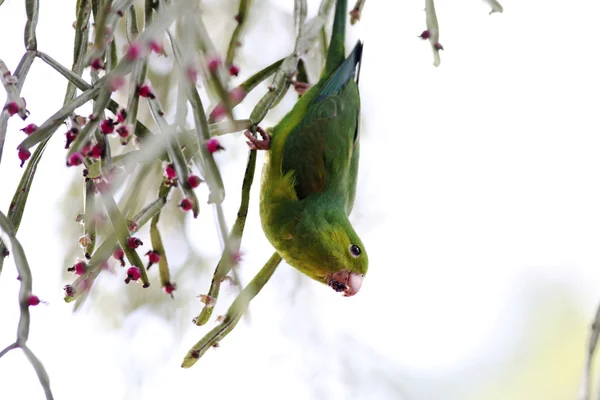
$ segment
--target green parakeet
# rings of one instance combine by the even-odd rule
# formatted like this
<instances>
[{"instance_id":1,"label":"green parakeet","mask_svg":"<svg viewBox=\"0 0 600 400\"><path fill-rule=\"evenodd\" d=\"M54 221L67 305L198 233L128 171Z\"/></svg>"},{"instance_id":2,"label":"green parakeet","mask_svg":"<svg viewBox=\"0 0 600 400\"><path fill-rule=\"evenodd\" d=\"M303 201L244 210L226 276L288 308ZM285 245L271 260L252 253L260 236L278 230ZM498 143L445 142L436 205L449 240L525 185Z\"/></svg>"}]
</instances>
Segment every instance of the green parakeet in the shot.
<instances>
[{"instance_id":1,"label":"green parakeet","mask_svg":"<svg viewBox=\"0 0 600 400\"><path fill-rule=\"evenodd\" d=\"M308 276L350 297L358 292L368 268L368 257L362 242L348 219L355 199L359 156L359 123L360 101L358 82L363 45L359 41L346 59L344 47L347 10L347 0L337 0L332 36L323 73L319 81L304 94L288 114L260 140L248 134L250 148L268 148L263 173L260 204L261 223L267 238L286 262Z\"/></svg>"}]
</instances>

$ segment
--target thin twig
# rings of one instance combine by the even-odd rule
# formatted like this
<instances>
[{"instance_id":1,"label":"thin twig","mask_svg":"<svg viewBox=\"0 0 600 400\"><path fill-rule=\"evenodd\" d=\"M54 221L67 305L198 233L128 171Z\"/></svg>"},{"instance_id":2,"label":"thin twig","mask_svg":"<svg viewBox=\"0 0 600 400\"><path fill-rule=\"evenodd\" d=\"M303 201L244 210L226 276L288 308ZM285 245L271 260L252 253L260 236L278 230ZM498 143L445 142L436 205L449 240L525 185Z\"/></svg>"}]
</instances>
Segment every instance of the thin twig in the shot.
<instances>
[{"instance_id":1,"label":"thin twig","mask_svg":"<svg viewBox=\"0 0 600 400\"><path fill-rule=\"evenodd\" d=\"M426 17L426 23L428 35L429 42L431 46L434 56L434 66L439 66L441 61L440 58L439 51L443 49L443 48L439 42L439 27L436 13L435 9L434 0L425 0L426 5L425 9Z\"/></svg>"},{"instance_id":2,"label":"thin twig","mask_svg":"<svg viewBox=\"0 0 600 400\"><path fill-rule=\"evenodd\" d=\"M366 1L367 0L357 0L355 5L351 11L350 12L351 19L350 20L351 25L353 25L360 20L362 10Z\"/></svg>"},{"instance_id":3,"label":"thin twig","mask_svg":"<svg viewBox=\"0 0 600 400\"><path fill-rule=\"evenodd\" d=\"M590 325L588 338L585 356L584 367L579 390L578 400L590 400L591 390L591 372L594 355L600 334L600 306L596 309L596 314Z\"/></svg>"},{"instance_id":4,"label":"thin twig","mask_svg":"<svg viewBox=\"0 0 600 400\"><path fill-rule=\"evenodd\" d=\"M191 348L185 357L181 367L185 368L189 368L195 364L198 360L207 350L216 345L227 335L233 330L241 318L247 310L251 301L260 291L273 274L281 261L280 255L275 252L259 272L237 297L228 310L225 316L224 321L208 333L195 345Z\"/></svg>"},{"instance_id":5,"label":"thin twig","mask_svg":"<svg viewBox=\"0 0 600 400\"><path fill-rule=\"evenodd\" d=\"M26 110L24 102L20 97L21 90L34 58L35 52L27 51L21 59L14 75L10 75L10 73L4 62L0 59L0 78L4 87L7 92L7 104L12 101L22 103L22 106L19 111L20 118L26 117ZM1 162L8 123L10 115L7 110L2 110L0 113L0 162Z\"/></svg>"},{"instance_id":6,"label":"thin twig","mask_svg":"<svg viewBox=\"0 0 600 400\"><path fill-rule=\"evenodd\" d=\"M249 7L251 0L240 0L237 14L235 17L237 24L232 34L228 48L225 62L227 66L233 65L235 54L237 49L240 45L240 41L241 35L247 19L247 15Z\"/></svg>"},{"instance_id":7,"label":"thin twig","mask_svg":"<svg viewBox=\"0 0 600 400\"><path fill-rule=\"evenodd\" d=\"M15 343L9 346L0 353L0 358L15 346L21 348L36 371L46 395L47 400L53 399L48 376L40 361L26 345L29 336L30 326L30 320L29 301L32 294L32 274L23 248L16 236L16 230L9 219L0 211L0 229L8 237L11 244L12 253L19 276L20 287L18 298L19 302L20 316L17 328L17 338Z\"/></svg>"}]
</instances>

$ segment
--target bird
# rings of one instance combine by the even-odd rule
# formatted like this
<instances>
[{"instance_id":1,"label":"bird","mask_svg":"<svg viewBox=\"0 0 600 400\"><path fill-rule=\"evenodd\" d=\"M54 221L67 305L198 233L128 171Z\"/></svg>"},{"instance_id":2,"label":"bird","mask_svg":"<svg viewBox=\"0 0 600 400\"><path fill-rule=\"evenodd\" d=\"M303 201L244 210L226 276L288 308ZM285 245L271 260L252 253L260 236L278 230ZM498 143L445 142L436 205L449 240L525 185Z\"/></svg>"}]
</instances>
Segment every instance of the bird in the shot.
<instances>
[{"instance_id":1,"label":"bird","mask_svg":"<svg viewBox=\"0 0 600 400\"><path fill-rule=\"evenodd\" d=\"M249 132L245 134L251 149L266 150L261 182L260 207L261 224L265 235L276 251L287 263L309 277L326 285L348 297L356 294L360 289L368 269L368 256L364 245L348 218L354 205L359 164L360 136L359 128L360 108L359 78L364 44L359 40L347 58L345 54L345 38L347 11L347 0L337 0L331 38L324 69L318 82L307 90L279 123L266 131L258 129L260 138Z\"/></svg>"}]
</instances>

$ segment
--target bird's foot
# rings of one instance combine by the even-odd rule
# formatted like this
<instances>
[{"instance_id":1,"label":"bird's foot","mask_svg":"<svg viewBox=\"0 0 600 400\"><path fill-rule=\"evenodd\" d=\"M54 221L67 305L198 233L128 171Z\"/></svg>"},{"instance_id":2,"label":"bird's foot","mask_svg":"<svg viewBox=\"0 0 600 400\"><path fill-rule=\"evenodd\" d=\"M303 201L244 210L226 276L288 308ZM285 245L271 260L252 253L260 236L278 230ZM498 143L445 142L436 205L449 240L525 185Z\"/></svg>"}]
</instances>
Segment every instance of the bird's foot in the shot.
<instances>
[{"instance_id":1,"label":"bird's foot","mask_svg":"<svg viewBox=\"0 0 600 400\"><path fill-rule=\"evenodd\" d=\"M257 126L257 131L263 139L259 139L248 129L244 134L248 140L247 143L251 150L269 150L271 138L269 134L261 128Z\"/></svg>"}]
</instances>

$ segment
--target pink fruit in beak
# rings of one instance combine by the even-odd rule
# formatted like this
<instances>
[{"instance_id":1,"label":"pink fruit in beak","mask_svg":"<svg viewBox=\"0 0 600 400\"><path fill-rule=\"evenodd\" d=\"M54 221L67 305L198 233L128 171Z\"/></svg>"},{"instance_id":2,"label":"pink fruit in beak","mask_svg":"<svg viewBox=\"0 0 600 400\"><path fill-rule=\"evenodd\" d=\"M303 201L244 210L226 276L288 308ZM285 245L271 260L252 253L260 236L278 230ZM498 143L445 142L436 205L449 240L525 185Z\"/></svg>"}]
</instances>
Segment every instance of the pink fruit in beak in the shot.
<instances>
[{"instance_id":1,"label":"pink fruit in beak","mask_svg":"<svg viewBox=\"0 0 600 400\"><path fill-rule=\"evenodd\" d=\"M349 297L355 295L360 290L364 276L363 274L360 274L346 270L342 270L344 271L337 272L331 275L326 283L337 292L343 292L345 297Z\"/></svg>"}]
</instances>

